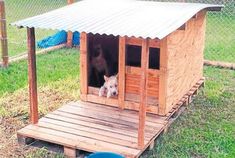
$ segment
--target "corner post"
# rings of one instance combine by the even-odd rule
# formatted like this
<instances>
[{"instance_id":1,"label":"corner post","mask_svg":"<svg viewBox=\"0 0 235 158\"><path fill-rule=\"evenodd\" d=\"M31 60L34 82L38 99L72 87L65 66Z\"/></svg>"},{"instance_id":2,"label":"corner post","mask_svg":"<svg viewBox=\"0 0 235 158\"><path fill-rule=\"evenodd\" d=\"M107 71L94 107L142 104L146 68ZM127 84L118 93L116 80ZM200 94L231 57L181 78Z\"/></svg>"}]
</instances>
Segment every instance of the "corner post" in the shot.
<instances>
[{"instance_id":1,"label":"corner post","mask_svg":"<svg viewBox=\"0 0 235 158\"><path fill-rule=\"evenodd\" d=\"M67 34L67 45L66 43L67 47L71 48L73 45L73 32L72 31L68 31ZM74 0L67 0L68 5L72 4L73 2L74 4Z\"/></svg>"},{"instance_id":2,"label":"corner post","mask_svg":"<svg viewBox=\"0 0 235 158\"><path fill-rule=\"evenodd\" d=\"M146 112L147 100L147 85L148 77L147 73L149 60L149 43L148 39L143 39L142 42L141 62L141 75L140 92L140 102L139 117L139 121L138 138L138 148L143 149L144 147L145 129Z\"/></svg>"},{"instance_id":3,"label":"corner post","mask_svg":"<svg viewBox=\"0 0 235 158\"><path fill-rule=\"evenodd\" d=\"M125 64L126 58L125 60L126 48L126 37L119 37L119 67L118 72L119 70L118 75L118 87L119 85L118 90L119 88L118 102L120 109L124 109L125 107L124 100L125 102Z\"/></svg>"},{"instance_id":4,"label":"corner post","mask_svg":"<svg viewBox=\"0 0 235 158\"><path fill-rule=\"evenodd\" d=\"M37 82L36 65L36 58L35 41L35 29L33 28L27 28L27 38L28 56L28 75L29 89L30 107L30 119L32 124L36 124L38 121L38 106L37 89Z\"/></svg>"},{"instance_id":5,"label":"corner post","mask_svg":"<svg viewBox=\"0 0 235 158\"><path fill-rule=\"evenodd\" d=\"M160 70L161 74L159 80L159 115L166 115L166 111L167 97L167 63L168 59L167 44L167 37L163 39L162 39L160 43Z\"/></svg>"},{"instance_id":6,"label":"corner post","mask_svg":"<svg viewBox=\"0 0 235 158\"><path fill-rule=\"evenodd\" d=\"M81 91L81 98L83 101L87 101L88 87L88 49L87 51L88 47L88 38L86 33L84 32L81 33L80 44L80 83L81 89L80 87Z\"/></svg>"},{"instance_id":7,"label":"corner post","mask_svg":"<svg viewBox=\"0 0 235 158\"><path fill-rule=\"evenodd\" d=\"M6 20L5 13L5 5L4 0L0 0L0 33L1 43L2 59L3 67L7 67L9 62L8 49L7 32Z\"/></svg>"}]
</instances>

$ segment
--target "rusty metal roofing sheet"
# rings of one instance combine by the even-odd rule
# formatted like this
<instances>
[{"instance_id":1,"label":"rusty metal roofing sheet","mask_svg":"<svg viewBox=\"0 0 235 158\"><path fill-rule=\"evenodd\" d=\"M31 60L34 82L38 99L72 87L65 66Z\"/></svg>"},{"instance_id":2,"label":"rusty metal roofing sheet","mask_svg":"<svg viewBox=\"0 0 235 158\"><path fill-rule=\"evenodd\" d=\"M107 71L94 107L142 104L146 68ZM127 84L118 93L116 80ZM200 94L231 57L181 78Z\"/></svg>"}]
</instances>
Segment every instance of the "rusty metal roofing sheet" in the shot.
<instances>
[{"instance_id":1,"label":"rusty metal roofing sheet","mask_svg":"<svg viewBox=\"0 0 235 158\"><path fill-rule=\"evenodd\" d=\"M145 38L156 38L161 39L177 29L181 26L197 13L203 9L212 10L219 10L224 6L216 5L193 3L181 3L159 2L148 1L120 0L85 0L50 12L29 18L13 23L11 24L20 27L31 27L47 29L52 29L70 31L74 31L98 34L104 34L118 36L118 35L132 37L130 36Z\"/></svg>"}]
</instances>

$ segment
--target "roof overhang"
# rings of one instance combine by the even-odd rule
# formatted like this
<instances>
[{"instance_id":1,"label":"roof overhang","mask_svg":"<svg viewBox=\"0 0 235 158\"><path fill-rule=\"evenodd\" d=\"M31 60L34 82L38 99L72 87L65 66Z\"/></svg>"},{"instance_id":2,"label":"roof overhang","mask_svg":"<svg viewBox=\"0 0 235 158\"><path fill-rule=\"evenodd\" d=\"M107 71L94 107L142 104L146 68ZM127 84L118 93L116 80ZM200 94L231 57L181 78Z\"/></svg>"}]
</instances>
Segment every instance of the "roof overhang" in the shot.
<instances>
[{"instance_id":1,"label":"roof overhang","mask_svg":"<svg viewBox=\"0 0 235 158\"><path fill-rule=\"evenodd\" d=\"M118 36L138 37L142 38L161 39L165 37L182 26L191 18L199 12L205 9L209 11L220 11L223 5L217 5L193 3L181 3L159 2L148 1L120 0L84 0L61 8L53 11L36 16L12 23L12 25L19 27L23 27L59 30L83 32L97 34L102 34Z\"/></svg>"}]
</instances>

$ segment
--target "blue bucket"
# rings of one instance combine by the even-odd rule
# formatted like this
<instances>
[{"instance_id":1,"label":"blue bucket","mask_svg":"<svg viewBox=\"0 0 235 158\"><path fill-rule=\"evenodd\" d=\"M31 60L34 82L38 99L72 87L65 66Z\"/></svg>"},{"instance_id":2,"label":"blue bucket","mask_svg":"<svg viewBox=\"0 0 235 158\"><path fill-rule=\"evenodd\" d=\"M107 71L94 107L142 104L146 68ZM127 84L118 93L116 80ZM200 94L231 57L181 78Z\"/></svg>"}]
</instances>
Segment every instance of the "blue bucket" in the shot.
<instances>
[{"instance_id":1,"label":"blue bucket","mask_svg":"<svg viewBox=\"0 0 235 158\"><path fill-rule=\"evenodd\" d=\"M98 153L94 153L88 156L87 158L126 158L123 156L115 153L105 152L96 152Z\"/></svg>"}]
</instances>

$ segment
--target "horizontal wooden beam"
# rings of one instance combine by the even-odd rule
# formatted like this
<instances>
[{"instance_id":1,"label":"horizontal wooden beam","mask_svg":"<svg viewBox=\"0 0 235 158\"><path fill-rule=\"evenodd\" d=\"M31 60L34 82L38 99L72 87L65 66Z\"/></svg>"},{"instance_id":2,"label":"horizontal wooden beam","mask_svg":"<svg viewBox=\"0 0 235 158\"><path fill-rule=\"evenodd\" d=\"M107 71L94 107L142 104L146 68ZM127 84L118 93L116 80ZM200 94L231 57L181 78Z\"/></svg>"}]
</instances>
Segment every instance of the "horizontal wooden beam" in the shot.
<instances>
[{"instance_id":1,"label":"horizontal wooden beam","mask_svg":"<svg viewBox=\"0 0 235 158\"><path fill-rule=\"evenodd\" d=\"M141 74L141 68L138 67L126 66L126 74L130 74L139 75ZM148 69L147 72L149 76L154 77L159 77L161 74L166 73L159 70L152 69Z\"/></svg>"},{"instance_id":2,"label":"horizontal wooden beam","mask_svg":"<svg viewBox=\"0 0 235 158\"><path fill-rule=\"evenodd\" d=\"M131 45L143 46L142 45L142 43L143 39L141 38L127 37L126 40L126 44ZM156 48L160 48L160 40L156 39L149 39L149 47Z\"/></svg>"}]
</instances>

